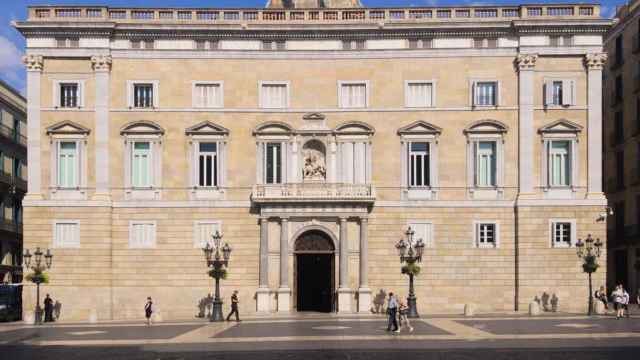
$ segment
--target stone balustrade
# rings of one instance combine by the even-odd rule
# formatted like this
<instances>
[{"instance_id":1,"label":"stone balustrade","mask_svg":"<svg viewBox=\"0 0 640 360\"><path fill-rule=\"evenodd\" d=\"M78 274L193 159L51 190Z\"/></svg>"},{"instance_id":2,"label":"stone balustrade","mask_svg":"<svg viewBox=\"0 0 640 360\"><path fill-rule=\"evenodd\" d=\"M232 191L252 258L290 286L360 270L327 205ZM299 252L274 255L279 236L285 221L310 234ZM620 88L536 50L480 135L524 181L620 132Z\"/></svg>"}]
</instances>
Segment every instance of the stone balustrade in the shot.
<instances>
[{"instance_id":1,"label":"stone balustrade","mask_svg":"<svg viewBox=\"0 0 640 360\"><path fill-rule=\"evenodd\" d=\"M373 202L375 199L375 191L373 186L369 184L318 183L290 183L282 184L254 185L251 199L255 202L267 202L316 201L334 201Z\"/></svg>"}]
</instances>

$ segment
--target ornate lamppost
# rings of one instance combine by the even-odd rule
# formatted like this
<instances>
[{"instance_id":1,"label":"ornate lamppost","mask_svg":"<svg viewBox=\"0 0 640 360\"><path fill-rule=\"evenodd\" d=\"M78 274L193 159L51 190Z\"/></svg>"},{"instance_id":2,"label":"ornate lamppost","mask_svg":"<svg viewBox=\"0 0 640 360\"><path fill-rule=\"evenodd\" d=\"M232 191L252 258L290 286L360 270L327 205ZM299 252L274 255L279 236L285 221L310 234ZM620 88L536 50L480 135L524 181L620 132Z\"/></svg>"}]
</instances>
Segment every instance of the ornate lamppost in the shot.
<instances>
[{"instance_id":1,"label":"ornate lamppost","mask_svg":"<svg viewBox=\"0 0 640 360\"><path fill-rule=\"evenodd\" d=\"M226 242L222 247L222 236L217 230L213 237L213 248L208 242L203 249L207 263L207 266L212 268L209 272L209 276L215 279L215 296L213 302L213 307L210 319L211 322L219 322L224 321L222 310L222 302L220 298L219 283L220 279L225 279L228 271L226 270L232 249Z\"/></svg>"},{"instance_id":2,"label":"ornate lamppost","mask_svg":"<svg viewBox=\"0 0 640 360\"><path fill-rule=\"evenodd\" d=\"M48 248L45 255L41 250L38 246L32 255L27 248L24 256L24 266L33 271L33 274L28 274L27 279L37 285L37 301L35 311L35 324L39 325L42 324L42 309L40 306L40 296L39 287L41 283L47 283L48 279L44 271L50 268L52 264L52 260L53 256ZM34 262L32 265L31 260L32 256L34 256ZM44 264L42 260L44 254Z\"/></svg>"},{"instance_id":3,"label":"ornate lamppost","mask_svg":"<svg viewBox=\"0 0 640 360\"><path fill-rule=\"evenodd\" d=\"M583 271L588 274L589 287L588 308L588 315L591 316L593 312L593 302L592 279L592 273L596 272L599 266L596 259L599 258L601 254L601 248L603 245L599 238L594 241L594 240L589 233L584 242L579 238L576 244L577 252L578 257L584 260L583 265Z\"/></svg>"},{"instance_id":4,"label":"ornate lamppost","mask_svg":"<svg viewBox=\"0 0 640 360\"><path fill-rule=\"evenodd\" d=\"M414 276L418 275L420 271L420 267L415 263L421 262L424 246L425 246L421 238L414 243L413 237L415 232L409 227L405 234L408 240L401 239L396 245L400 258L400 263L407 263L401 267L402 274L407 274L409 277L409 294L407 298L408 310L408 318L418 318L419 316L417 310L417 299L414 290Z\"/></svg>"}]
</instances>

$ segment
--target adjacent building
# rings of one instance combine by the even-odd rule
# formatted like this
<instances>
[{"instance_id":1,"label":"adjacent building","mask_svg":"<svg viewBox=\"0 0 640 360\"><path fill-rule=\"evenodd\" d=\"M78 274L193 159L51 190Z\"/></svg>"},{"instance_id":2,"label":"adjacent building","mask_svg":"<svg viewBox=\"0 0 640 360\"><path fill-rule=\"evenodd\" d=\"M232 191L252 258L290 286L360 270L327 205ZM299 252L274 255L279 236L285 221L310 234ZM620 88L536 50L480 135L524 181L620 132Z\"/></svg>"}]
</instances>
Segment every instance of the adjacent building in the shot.
<instances>
[{"instance_id":1,"label":"adjacent building","mask_svg":"<svg viewBox=\"0 0 640 360\"><path fill-rule=\"evenodd\" d=\"M151 295L164 319L191 318L213 290L201 249L219 230L232 248L228 278L222 282L223 297L239 289L242 313L307 311L376 312L390 290L406 297L408 280L401 272L395 245L410 227L425 244L422 269L416 280L419 311L426 313L460 312L466 304L475 304L480 311L522 311L532 300L574 311L586 309L587 280L573 245L590 234L606 242L606 227L600 216L607 204L602 188L602 71L607 58L602 40L612 21L601 18L598 4L403 8L365 8L357 1L273 1L265 8L217 9L30 6L28 19L14 24L25 37L29 111L29 191L25 200L25 247L53 248L51 282L44 289L63 304L61 319L123 319L140 317L145 298ZM34 290L25 288L24 304L27 311L34 305ZM595 285L605 284L604 270L594 275ZM606 267L606 248L600 263Z\"/></svg>"},{"instance_id":2,"label":"adjacent building","mask_svg":"<svg viewBox=\"0 0 640 360\"><path fill-rule=\"evenodd\" d=\"M611 210L607 220L607 229L609 242L608 281L610 289L617 284L624 284L631 294L635 294L640 288L640 195L639 191L640 179L640 93L640 1L635 0L618 8L616 15L617 21L607 34L605 40L605 48L610 58L605 70L604 87L604 151L606 190Z\"/></svg>"},{"instance_id":3,"label":"adjacent building","mask_svg":"<svg viewBox=\"0 0 640 360\"><path fill-rule=\"evenodd\" d=\"M27 191L27 137L26 99L10 86L4 82L0 80L0 283L18 283L22 281L22 273L21 260L23 236L22 231L22 199Z\"/></svg>"}]
</instances>

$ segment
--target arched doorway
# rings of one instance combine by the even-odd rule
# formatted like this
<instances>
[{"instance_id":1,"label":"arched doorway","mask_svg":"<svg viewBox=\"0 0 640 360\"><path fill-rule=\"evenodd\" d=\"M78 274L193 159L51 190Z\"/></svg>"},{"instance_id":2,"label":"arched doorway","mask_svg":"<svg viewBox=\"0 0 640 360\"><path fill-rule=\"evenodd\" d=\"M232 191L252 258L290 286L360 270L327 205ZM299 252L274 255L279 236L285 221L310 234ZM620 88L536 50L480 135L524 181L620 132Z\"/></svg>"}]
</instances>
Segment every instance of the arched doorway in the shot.
<instances>
[{"instance_id":1,"label":"arched doorway","mask_svg":"<svg viewBox=\"0 0 640 360\"><path fill-rule=\"evenodd\" d=\"M310 230L300 235L296 241L294 250L295 256L296 284L296 302L298 311L308 311L329 312L333 311L335 282L334 281L335 275L334 271L335 265L334 256L335 248L331 239L323 232L319 230Z\"/></svg>"}]
</instances>

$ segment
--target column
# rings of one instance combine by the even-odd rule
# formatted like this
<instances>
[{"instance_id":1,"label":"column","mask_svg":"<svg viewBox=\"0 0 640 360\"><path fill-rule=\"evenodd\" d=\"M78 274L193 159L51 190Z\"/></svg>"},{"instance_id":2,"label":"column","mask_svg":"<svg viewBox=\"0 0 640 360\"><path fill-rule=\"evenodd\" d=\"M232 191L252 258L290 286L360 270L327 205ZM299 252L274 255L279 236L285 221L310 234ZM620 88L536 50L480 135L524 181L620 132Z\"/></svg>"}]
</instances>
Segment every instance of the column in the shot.
<instances>
[{"instance_id":1,"label":"column","mask_svg":"<svg viewBox=\"0 0 640 360\"><path fill-rule=\"evenodd\" d=\"M259 281L259 287L257 291L257 311L261 313L267 313L270 309L270 305L268 277L268 262L269 258L268 245L268 218L264 217L260 217L259 221L260 229L260 234Z\"/></svg>"},{"instance_id":2,"label":"column","mask_svg":"<svg viewBox=\"0 0 640 360\"><path fill-rule=\"evenodd\" d=\"M339 277L338 300L338 311L341 313L352 312L351 301L352 294L349 288L349 275L348 271L349 249L347 233L347 220L344 216L339 219L339 231L340 235L339 242Z\"/></svg>"},{"instance_id":3,"label":"column","mask_svg":"<svg viewBox=\"0 0 640 360\"><path fill-rule=\"evenodd\" d=\"M109 163L109 114L110 92L110 73L112 60L111 56L101 56L92 56L91 61L95 76L96 97L95 100L95 149L96 186L95 193L93 197L94 200L110 200Z\"/></svg>"},{"instance_id":4,"label":"column","mask_svg":"<svg viewBox=\"0 0 640 360\"><path fill-rule=\"evenodd\" d=\"M369 313L371 306L371 291L368 285L368 218L362 217L360 220L359 256L359 278L358 301L358 312Z\"/></svg>"},{"instance_id":5,"label":"column","mask_svg":"<svg viewBox=\"0 0 640 360\"><path fill-rule=\"evenodd\" d=\"M602 68L607 59L607 53L592 53L585 56L585 65L587 69L588 96L587 101L587 152L588 157L587 164L587 197L604 199L602 183L602 81Z\"/></svg>"},{"instance_id":6,"label":"column","mask_svg":"<svg viewBox=\"0 0 640 360\"><path fill-rule=\"evenodd\" d=\"M524 194L531 195L534 193L533 183L534 155L534 126L533 122L534 114L534 69L538 56L537 54L518 54L516 61L519 72L519 196Z\"/></svg>"},{"instance_id":7,"label":"column","mask_svg":"<svg viewBox=\"0 0 640 360\"><path fill-rule=\"evenodd\" d=\"M290 312L290 298L291 292L288 281L288 218L281 218L280 247L280 269L279 278L278 301L278 312Z\"/></svg>"},{"instance_id":8,"label":"column","mask_svg":"<svg viewBox=\"0 0 640 360\"><path fill-rule=\"evenodd\" d=\"M22 58L27 70L27 154L28 192L24 199L27 200L35 200L42 199L41 166L41 147L40 130L41 124L40 120L41 114L40 102L41 98L41 75L43 68L43 57L39 55L27 55Z\"/></svg>"}]
</instances>

